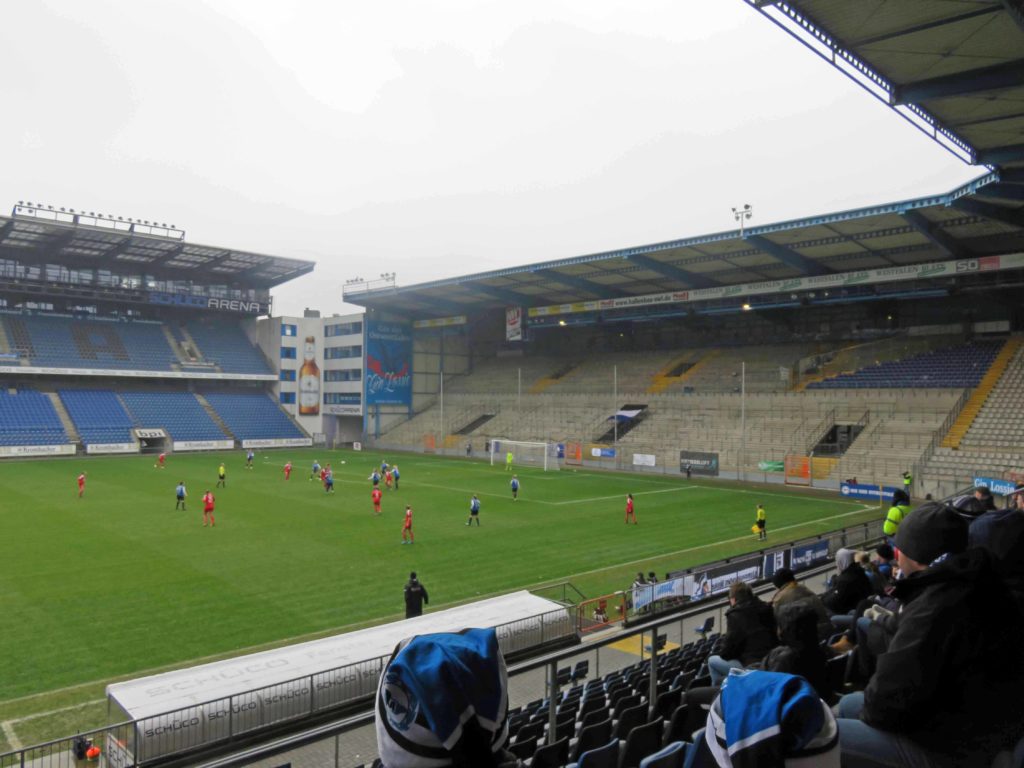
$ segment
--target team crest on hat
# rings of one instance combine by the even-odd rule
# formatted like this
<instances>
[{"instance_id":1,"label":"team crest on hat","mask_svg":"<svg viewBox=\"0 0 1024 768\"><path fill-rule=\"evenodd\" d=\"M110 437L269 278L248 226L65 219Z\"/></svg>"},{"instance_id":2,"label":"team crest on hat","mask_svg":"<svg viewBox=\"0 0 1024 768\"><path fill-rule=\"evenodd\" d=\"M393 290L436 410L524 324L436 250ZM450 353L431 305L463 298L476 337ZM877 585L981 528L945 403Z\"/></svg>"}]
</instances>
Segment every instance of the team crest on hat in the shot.
<instances>
[{"instance_id":1,"label":"team crest on hat","mask_svg":"<svg viewBox=\"0 0 1024 768\"><path fill-rule=\"evenodd\" d=\"M403 732L408 730L415 720L419 709L419 702L415 695L403 681L399 675L389 671L385 677L383 689L383 698L388 720L391 726L395 729Z\"/></svg>"}]
</instances>

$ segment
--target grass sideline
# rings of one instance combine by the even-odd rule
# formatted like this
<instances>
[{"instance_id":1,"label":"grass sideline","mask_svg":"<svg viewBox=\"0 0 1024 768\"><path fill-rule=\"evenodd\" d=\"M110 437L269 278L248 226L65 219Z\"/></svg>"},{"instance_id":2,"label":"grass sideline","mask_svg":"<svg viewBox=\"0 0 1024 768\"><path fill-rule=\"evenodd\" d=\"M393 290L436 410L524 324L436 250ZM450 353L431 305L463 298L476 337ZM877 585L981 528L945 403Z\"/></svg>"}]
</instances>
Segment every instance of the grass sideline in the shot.
<instances>
[{"instance_id":1,"label":"grass sideline","mask_svg":"<svg viewBox=\"0 0 1024 768\"><path fill-rule=\"evenodd\" d=\"M519 502L512 502L507 471L481 462L410 455L389 456L402 466L401 490L385 493L383 516L373 517L367 475L381 454L302 451L258 453L253 471L245 470L243 452L169 456L166 469L154 469L152 457L85 458L0 463L0 492L8 502L0 519L0 556L4 564L0 608L6 618L0 649L11 673L0 682L0 723L24 745L104 724L103 688L110 681L307 639L401 617L401 588L410 570L418 570L437 607L568 579L589 596L627 587L636 570L665 572L758 548L750 529L756 502L766 502L771 542L824 532L879 514L833 494L650 475L517 469L522 485ZM314 455L334 465L337 491L331 497L307 478ZM209 487L217 496L217 528L201 527L200 496ZM416 545L400 545L401 518L406 503L414 507ZM481 528L466 529L469 495L482 498ZM180 479L189 487L189 511L174 512L173 488ZM625 493L635 494L639 526L622 523ZM84 499L78 500L74 480L82 469L89 473ZM227 464L227 488L215 489L217 464ZM280 469L289 457L296 467L287 484Z\"/></svg>"}]
</instances>

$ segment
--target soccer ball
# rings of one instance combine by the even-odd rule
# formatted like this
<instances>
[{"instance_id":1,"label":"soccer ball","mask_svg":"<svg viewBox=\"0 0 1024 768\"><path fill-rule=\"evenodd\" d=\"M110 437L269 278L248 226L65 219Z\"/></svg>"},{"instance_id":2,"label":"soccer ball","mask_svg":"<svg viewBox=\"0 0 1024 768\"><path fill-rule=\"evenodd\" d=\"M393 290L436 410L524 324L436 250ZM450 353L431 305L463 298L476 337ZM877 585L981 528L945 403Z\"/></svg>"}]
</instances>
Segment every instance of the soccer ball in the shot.
<instances>
[{"instance_id":1,"label":"soccer ball","mask_svg":"<svg viewBox=\"0 0 1024 768\"><path fill-rule=\"evenodd\" d=\"M343 459L340 463L344 465L345 463L346 465L346 461L344 460Z\"/></svg>"}]
</instances>

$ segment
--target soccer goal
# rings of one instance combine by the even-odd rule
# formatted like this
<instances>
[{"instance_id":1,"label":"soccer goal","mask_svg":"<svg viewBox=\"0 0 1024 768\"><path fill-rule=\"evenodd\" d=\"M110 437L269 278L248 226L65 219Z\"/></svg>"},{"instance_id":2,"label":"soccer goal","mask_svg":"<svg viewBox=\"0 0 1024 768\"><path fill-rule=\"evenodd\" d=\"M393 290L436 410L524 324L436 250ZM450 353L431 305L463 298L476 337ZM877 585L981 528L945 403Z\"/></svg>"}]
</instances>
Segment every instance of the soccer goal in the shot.
<instances>
[{"instance_id":1,"label":"soccer goal","mask_svg":"<svg viewBox=\"0 0 1024 768\"><path fill-rule=\"evenodd\" d=\"M560 470L559 449L558 445L554 443L516 441L504 439L491 439L490 444L490 461L492 465L505 463L508 453L513 454L512 467L525 465L542 468L546 471Z\"/></svg>"}]
</instances>

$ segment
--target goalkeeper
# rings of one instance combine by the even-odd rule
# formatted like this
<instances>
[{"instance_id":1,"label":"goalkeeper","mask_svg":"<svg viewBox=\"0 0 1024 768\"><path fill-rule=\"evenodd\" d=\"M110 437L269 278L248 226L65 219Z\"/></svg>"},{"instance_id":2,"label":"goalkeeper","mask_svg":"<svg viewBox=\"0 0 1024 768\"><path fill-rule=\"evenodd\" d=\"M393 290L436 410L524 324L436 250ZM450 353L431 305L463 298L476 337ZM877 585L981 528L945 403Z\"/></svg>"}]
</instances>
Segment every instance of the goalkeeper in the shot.
<instances>
[{"instance_id":1,"label":"goalkeeper","mask_svg":"<svg viewBox=\"0 0 1024 768\"><path fill-rule=\"evenodd\" d=\"M511 471L512 469L514 459L514 455L512 451L508 451L506 454L506 465L505 467L506 471Z\"/></svg>"}]
</instances>

